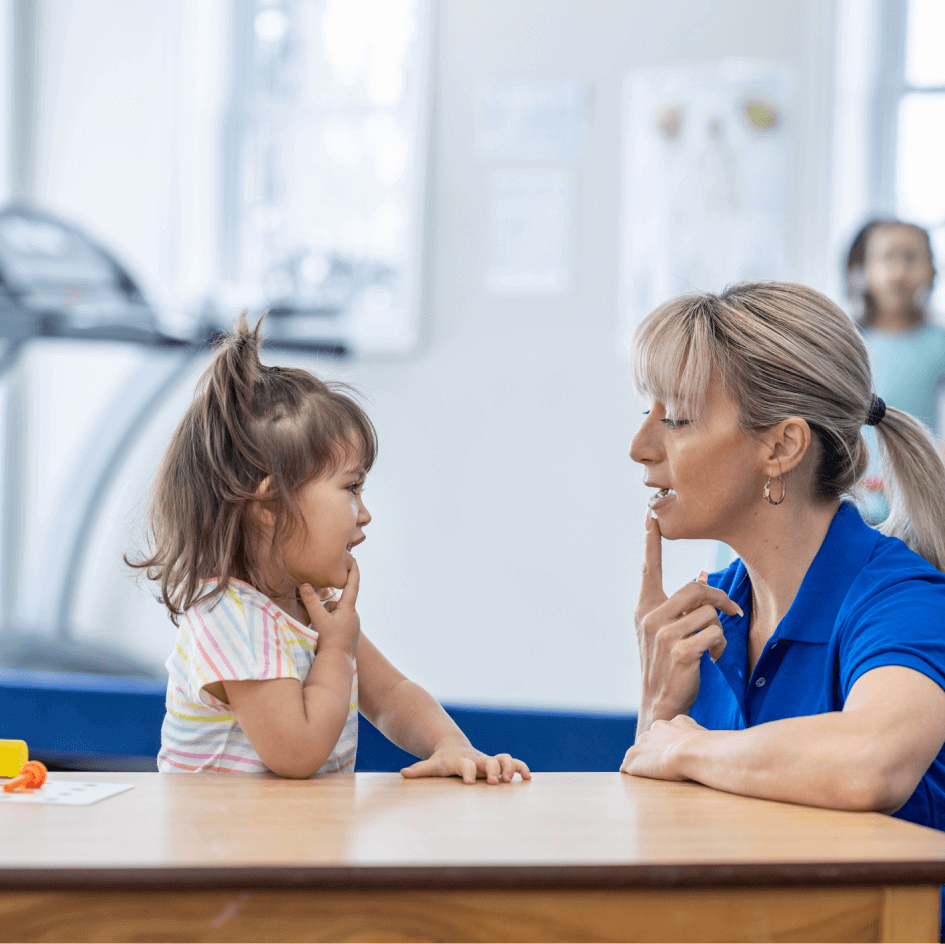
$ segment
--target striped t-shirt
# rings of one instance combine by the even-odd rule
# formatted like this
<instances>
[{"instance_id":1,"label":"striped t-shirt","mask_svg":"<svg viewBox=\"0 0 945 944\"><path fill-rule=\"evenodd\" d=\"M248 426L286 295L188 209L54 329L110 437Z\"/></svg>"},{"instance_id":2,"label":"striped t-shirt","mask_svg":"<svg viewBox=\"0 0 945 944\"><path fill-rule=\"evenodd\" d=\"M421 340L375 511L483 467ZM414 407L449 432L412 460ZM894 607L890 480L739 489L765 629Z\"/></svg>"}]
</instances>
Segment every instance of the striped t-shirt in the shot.
<instances>
[{"instance_id":1,"label":"striped t-shirt","mask_svg":"<svg viewBox=\"0 0 945 944\"><path fill-rule=\"evenodd\" d=\"M205 686L216 681L291 678L304 682L311 667L317 647L318 633L284 613L275 603L243 581L231 580L225 593L188 609L181 620L174 651L166 664L169 676L158 768L161 772L187 771L262 772L268 770L239 725L230 705L211 694ZM349 712L340 738L319 773L354 770L358 728L357 673L355 669ZM329 599L333 591L326 591L322 599Z\"/></svg>"}]
</instances>

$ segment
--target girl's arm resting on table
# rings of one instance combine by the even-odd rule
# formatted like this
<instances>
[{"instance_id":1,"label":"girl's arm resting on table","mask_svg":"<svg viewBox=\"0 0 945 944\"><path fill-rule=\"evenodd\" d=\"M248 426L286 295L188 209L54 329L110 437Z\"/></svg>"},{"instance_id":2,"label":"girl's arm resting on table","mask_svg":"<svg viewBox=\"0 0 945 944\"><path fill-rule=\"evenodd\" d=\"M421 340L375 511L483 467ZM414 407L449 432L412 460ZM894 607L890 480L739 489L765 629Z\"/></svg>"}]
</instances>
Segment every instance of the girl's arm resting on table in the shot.
<instances>
[{"instance_id":1,"label":"girl's arm resting on table","mask_svg":"<svg viewBox=\"0 0 945 944\"><path fill-rule=\"evenodd\" d=\"M280 776L301 779L309 778L325 763L339 739L350 709L354 670L354 656L359 647L360 621L355 608L359 586L359 570L354 560L340 599L324 607L308 583L300 588L300 597L318 634L318 647L307 677L302 685L295 679L224 681L227 698L244 732L266 766Z\"/></svg>"},{"instance_id":2,"label":"girl's arm resting on table","mask_svg":"<svg viewBox=\"0 0 945 944\"><path fill-rule=\"evenodd\" d=\"M740 731L709 731L686 716L658 722L627 752L621 771L659 779L690 779L731 793L837 809L895 812L907 801L945 743L945 691L930 678L915 670L899 666L885 666L868 671L855 682L842 711L766 722Z\"/></svg>"},{"instance_id":3,"label":"girl's arm resting on table","mask_svg":"<svg viewBox=\"0 0 945 944\"><path fill-rule=\"evenodd\" d=\"M528 780L530 772L524 763L505 754L490 756L475 749L457 725L437 701L421 687L407 678L362 634L358 651L359 689L359 705L361 713L393 743L423 760L402 770L405 777L461 775L468 784L483 776L491 783L512 779L515 771Z\"/></svg>"},{"instance_id":4,"label":"girl's arm resting on table","mask_svg":"<svg viewBox=\"0 0 945 944\"><path fill-rule=\"evenodd\" d=\"M353 682L354 664L351 654L342 647L320 645L307 678L301 687L297 679L286 678L266 680L224 681L227 698L244 732L265 765L279 776L301 779L309 778L325 763L339 739L349 712Z\"/></svg>"}]
</instances>

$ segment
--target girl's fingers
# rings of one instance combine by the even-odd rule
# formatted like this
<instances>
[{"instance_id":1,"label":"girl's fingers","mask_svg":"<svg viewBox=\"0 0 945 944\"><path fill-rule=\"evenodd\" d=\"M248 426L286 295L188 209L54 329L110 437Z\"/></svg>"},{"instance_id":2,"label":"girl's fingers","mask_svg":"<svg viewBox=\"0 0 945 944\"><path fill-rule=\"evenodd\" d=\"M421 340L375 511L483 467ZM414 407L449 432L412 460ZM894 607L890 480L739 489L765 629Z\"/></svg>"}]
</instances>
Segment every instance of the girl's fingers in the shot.
<instances>
[{"instance_id":1,"label":"girl's fingers","mask_svg":"<svg viewBox=\"0 0 945 944\"><path fill-rule=\"evenodd\" d=\"M463 758L459 765L460 769L458 772L462 776L464 783L469 784L475 783L477 778L478 772L476 762L470 758Z\"/></svg>"},{"instance_id":2,"label":"girl's fingers","mask_svg":"<svg viewBox=\"0 0 945 944\"><path fill-rule=\"evenodd\" d=\"M436 763L428 759L419 761L407 767L403 768L400 772L403 777L407 778L411 778L427 776L435 776L438 772Z\"/></svg>"},{"instance_id":3,"label":"girl's fingers","mask_svg":"<svg viewBox=\"0 0 945 944\"><path fill-rule=\"evenodd\" d=\"M358 565L356 559L352 557L352 566L348 573L347 580L343 589L338 605L354 608L356 603L358 594L360 577Z\"/></svg>"},{"instance_id":4,"label":"girl's fingers","mask_svg":"<svg viewBox=\"0 0 945 944\"><path fill-rule=\"evenodd\" d=\"M517 771L523 780L530 779L531 773L527 765L522 761L516 759L507 754L501 754L496 756L500 763L502 770L501 780L502 779L510 783Z\"/></svg>"},{"instance_id":5,"label":"girl's fingers","mask_svg":"<svg viewBox=\"0 0 945 944\"><path fill-rule=\"evenodd\" d=\"M644 560L639 601L639 608L644 612L649 612L665 602L667 598L663 588L662 575L662 559L661 536L658 520L651 517L648 511L644 551Z\"/></svg>"},{"instance_id":6,"label":"girl's fingers","mask_svg":"<svg viewBox=\"0 0 945 944\"><path fill-rule=\"evenodd\" d=\"M317 626L326 615L325 607L318 598L318 596L310 584L303 584L299 589L299 595L304 606L309 615L313 626Z\"/></svg>"},{"instance_id":7,"label":"girl's fingers","mask_svg":"<svg viewBox=\"0 0 945 944\"><path fill-rule=\"evenodd\" d=\"M484 766L484 771L486 775L487 782L491 784L498 784L502 770L500 762L497 757L490 756L485 759Z\"/></svg>"}]
</instances>

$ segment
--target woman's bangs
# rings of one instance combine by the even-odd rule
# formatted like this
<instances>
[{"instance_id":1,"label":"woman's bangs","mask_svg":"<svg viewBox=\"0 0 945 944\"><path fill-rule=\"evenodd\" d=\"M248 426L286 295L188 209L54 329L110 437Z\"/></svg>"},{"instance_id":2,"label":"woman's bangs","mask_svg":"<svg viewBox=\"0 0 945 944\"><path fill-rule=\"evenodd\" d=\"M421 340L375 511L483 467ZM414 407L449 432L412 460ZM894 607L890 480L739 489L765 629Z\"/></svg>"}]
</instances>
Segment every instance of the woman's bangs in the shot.
<instances>
[{"instance_id":1,"label":"woman's bangs","mask_svg":"<svg viewBox=\"0 0 945 944\"><path fill-rule=\"evenodd\" d=\"M631 371L633 382L639 393L650 400L662 403L671 417L699 418L712 372L711 358L701 331L688 329L686 312L674 307L664 306L655 311L640 325L634 337L631 358Z\"/></svg>"}]
</instances>

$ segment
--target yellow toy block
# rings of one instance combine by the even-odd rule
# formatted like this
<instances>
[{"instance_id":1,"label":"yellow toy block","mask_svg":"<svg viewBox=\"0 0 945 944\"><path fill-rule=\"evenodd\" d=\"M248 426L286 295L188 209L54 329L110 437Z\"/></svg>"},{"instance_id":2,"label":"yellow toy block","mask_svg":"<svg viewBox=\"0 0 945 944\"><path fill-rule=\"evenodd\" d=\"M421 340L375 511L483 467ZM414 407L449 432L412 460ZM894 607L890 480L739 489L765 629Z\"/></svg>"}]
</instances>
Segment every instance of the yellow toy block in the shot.
<instances>
[{"instance_id":1,"label":"yellow toy block","mask_svg":"<svg viewBox=\"0 0 945 944\"><path fill-rule=\"evenodd\" d=\"M22 740L6 739L0 739L0 777L14 777L18 776L28 761L28 748L26 742Z\"/></svg>"}]
</instances>

